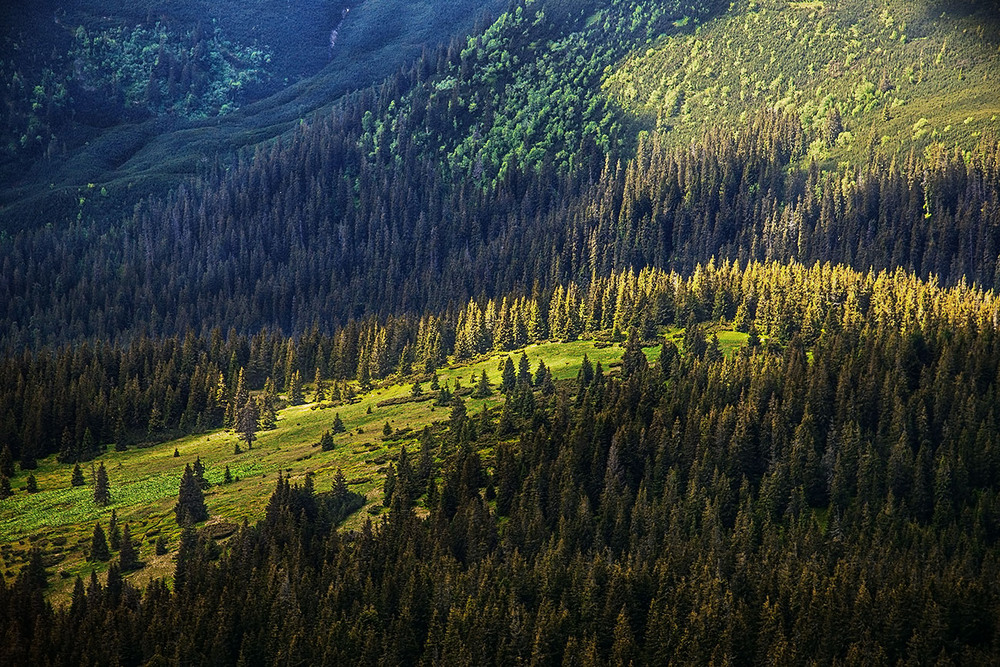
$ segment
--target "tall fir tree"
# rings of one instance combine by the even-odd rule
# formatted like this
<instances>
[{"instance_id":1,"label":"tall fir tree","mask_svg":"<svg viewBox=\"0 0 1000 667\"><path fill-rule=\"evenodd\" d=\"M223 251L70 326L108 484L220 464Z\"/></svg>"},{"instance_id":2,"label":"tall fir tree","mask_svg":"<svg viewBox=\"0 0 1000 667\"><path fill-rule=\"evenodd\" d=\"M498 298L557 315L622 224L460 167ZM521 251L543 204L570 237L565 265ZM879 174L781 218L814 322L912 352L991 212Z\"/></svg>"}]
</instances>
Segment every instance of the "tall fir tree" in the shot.
<instances>
[{"instance_id":1,"label":"tall fir tree","mask_svg":"<svg viewBox=\"0 0 1000 667\"><path fill-rule=\"evenodd\" d=\"M186 465L180 483L178 495L178 501L174 509L178 525L185 526L206 520L208 516L207 508L205 504L203 492L190 465Z\"/></svg>"},{"instance_id":2,"label":"tall fir tree","mask_svg":"<svg viewBox=\"0 0 1000 667\"><path fill-rule=\"evenodd\" d=\"M110 486L108 476L103 462L102 461L96 471L93 495L93 499L96 505L104 507L112 503L112 497L110 491Z\"/></svg>"},{"instance_id":3,"label":"tall fir tree","mask_svg":"<svg viewBox=\"0 0 1000 667\"><path fill-rule=\"evenodd\" d=\"M92 536L90 552L90 560L103 562L109 560L111 555L105 533L99 522L96 522Z\"/></svg>"}]
</instances>

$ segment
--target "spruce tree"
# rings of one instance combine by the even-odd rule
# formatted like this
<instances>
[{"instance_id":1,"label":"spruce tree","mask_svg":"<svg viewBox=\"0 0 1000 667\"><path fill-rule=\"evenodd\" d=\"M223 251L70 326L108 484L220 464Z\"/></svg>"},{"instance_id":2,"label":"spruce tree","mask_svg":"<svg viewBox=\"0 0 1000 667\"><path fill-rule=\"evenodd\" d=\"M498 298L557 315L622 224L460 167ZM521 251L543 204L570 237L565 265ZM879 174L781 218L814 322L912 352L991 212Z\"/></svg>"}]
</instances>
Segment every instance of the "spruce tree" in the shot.
<instances>
[{"instance_id":1,"label":"spruce tree","mask_svg":"<svg viewBox=\"0 0 1000 667\"><path fill-rule=\"evenodd\" d=\"M233 482L233 476L231 472L230 467L226 465L224 473L223 483L228 484Z\"/></svg>"},{"instance_id":2,"label":"spruce tree","mask_svg":"<svg viewBox=\"0 0 1000 667\"><path fill-rule=\"evenodd\" d=\"M108 546L106 535L99 522L96 522L92 536L90 555L90 560L103 562L109 560L111 555Z\"/></svg>"},{"instance_id":3,"label":"spruce tree","mask_svg":"<svg viewBox=\"0 0 1000 667\"><path fill-rule=\"evenodd\" d=\"M28 493L34 493L38 492L38 488L37 481L34 474L29 474L26 483L26 489Z\"/></svg>"},{"instance_id":4,"label":"spruce tree","mask_svg":"<svg viewBox=\"0 0 1000 667\"><path fill-rule=\"evenodd\" d=\"M108 506L112 501L109 482L106 470L102 461L96 472L93 496L94 502L99 506Z\"/></svg>"},{"instance_id":5,"label":"spruce tree","mask_svg":"<svg viewBox=\"0 0 1000 667\"><path fill-rule=\"evenodd\" d=\"M314 378L314 402L321 403L327 399L327 386L321 375L320 369L317 367Z\"/></svg>"},{"instance_id":6,"label":"spruce tree","mask_svg":"<svg viewBox=\"0 0 1000 667\"><path fill-rule=\"evenodd\" d=\"M12 496L13 492L10 481L8 477L4 475L0 475L0 500L8 498Z\"/></svg>"},{"instance_id":7,"label":"spruce tree","mask_svg":"<svg viewBox=\"0 0 1000 667\"><path fill-rule=\"evenodd\" d=\"M387 438L391 437L393 433L393 430L389 421L386 421L383 428L383 437Z\"/></svg>"},{"instance_id":8,"label":"spruce tree","mask_svg":"<svg viewBox=\"0 0 1000 667\"><path fill-rule=\"evenodd\" d=\"M332 451L334 448L334 442L330 430L326 430L323 434L320 439L319 444L322 451Z\"/></svg>"},{"instance_id":9,"label":"spruce tree","mask_svg":"<svg viewBox=\"0 0 1000 667\"><path fill-rule=\"evenodd\" d=\"M473 393L473 398L484 398L490 396L492 393L492 389L485 369L483 369L478 383ZM456 389L456 396L457 394L457 387Z\"/></svg>"},{"instance_id":10,"label":"spruce tree","mask_svg":"<svg viewBox=\"0 0 1000 667\"><path fill-rule=\"evenodd\" d=\"M530 385L532 382L532 377L530 369L530 363L526 354L527 353L522 353L518 363L517 382L521 384L525 384Z\"/></svg>"},{"instance_id":11,"label":"spruce tree","mask_svg":"<svg viewBox=\"0 0 1000 667\"><path fill-rule=\"evenodd\" d=\"M120 549L122 537L121 530L118 524L116 510L113 509L109 523L108 532L108 540L111 550L116 550Z\"/></svg>"},{"instance_id":12,"label":"spruce tree","mask_svg":"<svg viewBox=\"0 0 1000 667\"><path fill-rule=\"evenodd\" d=\"M0 453L0 475L4 476L8 478L13 477L15 472L14 467L14 460L10 449L8 445L5 445Z\"/></svg>"},{"instance_id":13,"label":"spruce tree","mask_svg":"<svg viewBox=\"0 0 1000 667\"><path fill-rule=\"evenodd\" d=\"M183 526L206 520L208 515L203 493L195 474L190 465L186 465L181 479L179 488L178 501L174 509L177 523Z\"/></svg>"},{"instance_id":14,"label":"spruce tree","mask_svg":"<svg viewBox=\"0 0 1000 667\"><path fill-rule=\"evenodd\" d=\"M259 416L256 401L249 397L238 412L235 427L239 436L247 445L247 449L252 449L253 442L257 439L258 420Z\"/></svg>"},{"instance_id":15,"label":"spruce tree","mask_svg":"<svg viewBox=\"0 0 1000 667\"><path fill-rule=\"evenodd\" d=\"M82 486L86 483L80 466L77 462L74 467L71 478L71 485L75 487L78 486Z\"/></svg>"},{"instance_id":16,"label":"spruce tree","mask_svg":"<svg viewBox=\"0 0 1000 667\"><path fill-rule=\"evenodd\" d=\"M339 413L336 413L333 423L332 429L332 433L336 434L345 432L346 428L342 419Z\"/></svg>"},{"instance_id":17,"label":"spruce tree","mask_svg":"<svg viewBox=\"0 0 1000 667\"><path fill-rule=\"evenodd\" d=\"M139 564L137 555L130 531L129 525L126 523L121 534L121 544L119 556L120 569L124 572L130 571L138 568Z\"/></svg>"},{"instance_id":18,"label":"spruce tree","mask_svg":"<svg viewBox=\"0 0 1000 667\"><path fill-rule=\"evenodd\" d=\"M210 487L210 483L206 480L205 476L206 470L200 459L200 456L198 456L192 467L193 472L200 488L204 491Z\"/></svg>"},{"instance_id":19,"label":"spruce tree","mask_svg":"<svg viewBox=\"0 0 1000 667\"><path fill-rule=\"evenodd\" d=\"M513 390L516 385L517 379L517 374L513 362L509 356L505 360L502 372L501 387L501 391L505 394L509 395Z\"/></svg>"},{"instance_id":20,"label":"spruce tree","mask_svg":"<svg viewBox=\"0 0 1000 667\"><path fill-rule=\"evenodd\" d=\"M300 405L304 403L305 399L302 386L302 381L300 372L297 370L292 374L289 389L289 401L291 405Z\"/></svg>"}]
</instances>

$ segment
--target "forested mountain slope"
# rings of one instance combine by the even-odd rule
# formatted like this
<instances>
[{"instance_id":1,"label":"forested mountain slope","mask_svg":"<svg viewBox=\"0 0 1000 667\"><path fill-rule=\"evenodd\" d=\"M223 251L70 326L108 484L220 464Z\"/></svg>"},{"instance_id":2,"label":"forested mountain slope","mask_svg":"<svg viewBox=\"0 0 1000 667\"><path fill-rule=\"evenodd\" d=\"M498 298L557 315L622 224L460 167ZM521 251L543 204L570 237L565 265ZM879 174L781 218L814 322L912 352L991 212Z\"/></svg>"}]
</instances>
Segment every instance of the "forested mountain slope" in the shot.
<instances>
[{"instance_id":1,"label":"forested mountain slope","mask_svg":"<svg viewBox=\"0 0 1000 667\"><path fill-rule=\"evenodd\" d=\"M16 474L18 507L29 506L39 480L69 479L69 466L177 438L218 439L273 411L280 395L301 404L304 383L331 383L343 405L363 394L368 409L385 406L370 393L412 384L411 400L445 364L454 375L535 343L624 347L614 370L580 361L576 380L502 363L503 407L473 415L465 409L470 387L435 390L447 411L421 437L419 466L393 438L404 425L385 424L377 468L362 484L382 486L380 518L338 531L348 509L377 499L349 496L346 481L321 488L280 478L264 520L219 544L208 526L185 528L176 549L174 576L137 591L116 561L75 582L71 604L57 610L45 602L46 581L58 570L62 547L35 535L0 580L1 653L19 663L582 664L990 664L1000 656L998 390L1000 379L1000 140L996 134L997 28L995 8L981 3L715 1L517 0L494 22L415 59L376 86L333 101L320 74L241 114L282 119L204 155L197 174L163 195L121 197L118 176L52 199L51 224L23 218L0 234L0 494ZM295 473L334 466L337 452L315 460L296 451ZM317 104L290 115L300 93Z\"/></svg>"}]
</instances>

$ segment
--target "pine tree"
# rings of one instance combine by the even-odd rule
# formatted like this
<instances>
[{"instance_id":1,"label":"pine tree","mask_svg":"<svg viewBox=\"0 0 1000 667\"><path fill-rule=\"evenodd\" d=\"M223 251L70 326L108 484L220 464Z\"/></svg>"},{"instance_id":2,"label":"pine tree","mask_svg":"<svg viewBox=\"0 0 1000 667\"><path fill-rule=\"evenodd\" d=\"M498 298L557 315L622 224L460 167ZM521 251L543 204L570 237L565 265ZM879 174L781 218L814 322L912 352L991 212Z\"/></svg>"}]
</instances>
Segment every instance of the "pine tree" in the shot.
<instances>
[{"instance_id":1,"label":"pine tree","mask_svg":"<svg viewBox=\"0 0 1000 667\"><path fill-rule=\"evenodd\" d=\"M34 474L29 474L26 483L26 489L28 493L34 493L38 492L38 488L37 481Z\"/></svg>"},{"instance_id":2,"label":"pine tree","mask_svg":"<svg viewBox=\"0 0 1000 667\"><path fill-rule=\"evenodd\" d=\"M208 489L210 485L205 477L206 469L198 456L193 464L192 469L196 480L199 486L203 490Z\"/></svg>"},{"instance_id":3,"label":"pine tree","mask_svg":"<svg viewBox=\"0 0 1000 667\"><path fill-rule=\"evenodd\" d=\"M166 537L161 535L156 539L154 547L154 553L158 556L166 555L168 553L167 542Z\"/></svg>"},{"instance_id":4,"label":"pine tree","mask_svg":"<svg viewBox=\"0 0 1000 667\"><path fill-rule=\"evenodd\" d=\"M501 382L501 391L505 394L509 395L513 390L517 382L517 374L513 362L509 356L505 360L503 367Z\"/></svg>"},{"instance_id":5,"label":"pine tree","mask_svg":"<svg viewBox=\"0 0 1000 667\"><path fill-rule=\"evenodd\" d=\"M247 445L247 449L252 449L253 442L257 439L258 419L259 415L256 401L249 397L241 409L238 412L236 423L236 430L239 436Z\"/></svg>"},{"instance_id":6,"label":"pine tree","mask_svg":"<svg viewBox=\"0 0 1000 667\"><path fill-rule=\"evenodd\" d=\"M121 538L121 546L119 556L120 569L124 572L130 571L138 568L139 564L137 555L130 531L129 525L126 523L122 531Z\"/></svg>"},{"instance_id":7,"label":"pine tree","mask_svg":"<svg viewBox=\"0 0 1000 667\"><path fill-rule=\"evenodd\" d=\"M116 510L113 509L109 523L108 532L107 531L109 545L111 550L116 550L120 549L122 537L121 530L118 524Z\"/></svg>"},{"instance_id":8,"label":"pine tree","mask_svg":"<svg viewBox=\"0 0 1000 667\"><path fill-rule=\"evenodd\" d=\"M291 405L302 405L305 401L302 385L301 373L297 370L293 372L290 383L288 395L289 395L289 401Z\"/></svg>"},{"instance_id":9,"label":"pine tree","mask_svg":"<svg viewBox=\"0 0 1000 667\"><path fill-rule=\"evenodd\" d=\"M262 430L271 430L277 427L277 411L275 406L276 398L276 392L273 381L269 377L265 383L263 392L258 398L259 425Z\"/></svg>"},{"instance_id":10,"label":"pine tree","mask_svg":"<svg viewBox=\"0 0 1000 667\"><path fill-rule=\"evenodd\" d=\"M102 461L96 472L93 496L94 502L99 506L106 506L110 504L112 500L110 492L110 487L106 469Z\"/></svg>"},{"instance_id":11,"label":"pine tree","mask_svg":"<svg viewBox=\"0 0 1000 667\"><path fill-rule=\"evenodd\" d=\"M326 430L321 437L319 443L322 451L332 451L334 448L334 441L331 434L331 430Z\"/></svg>"},{"instance_id":12,"label":"pine tree","mask_svg":"<svg viewBox=\"0 0 1000 667\"><path fill-rule=\"evenodd\" d=\"M336 413L334 419L332 427L332 433L335 434L344 433L346 429L345 425L340 415L340 413Z\"/></svg>"},{"instance_id":13,"label":"pine tree","mask_svg":"<svg viewBox=\"0 0 1000 667\"><path fill-rule=\"evenodd\" d=\"M327 388L326 383L322 378L319 367L317 367L315 372L314 381L314 402L321 403L327 399Z\"/></svg>"},{"instance_id":14,"label":"pine tree","mask_svg":"<svg viewBox=\"0 0 1000 667\"><path fill-rule=\"evenodd\" d=\"M411 395L414 397L420 397L423 393L423 389L419 381L415 381L411 387Z\"/></svg>"},{"instance_id":15,"label":"pine tree","mask_svg":"<svg viewBox=\"0 0 1000 667\"><path fill-rule=\"evenodd\" d=\"M75 463L72 473L71 480L71 485L75 487L78 486L82 486L86 483L80 465Z\"/></svg>"},{"instance_id":16,"label":"pine tree","mask_svg":"<svg viewBox=\"0 0 1000 667\"><path fill-rule=\"evenodd\" d=\"M383 428L382 432L384 438L388 438L392 436L393 430L389 421L386 421Z\"/></svg>"},{"instance_id":17,"label":"pine tree","mask_svg":"<svg viewBox=\"0 0 1000 667\"><path fill-rule=\"evenodd\" d=\"M522 353L518 363L517 379L517 383L529 385L532 383L532 377L530 369L530 363L526 354L527 353Z\"/></svg>"},{"instance_id":18,"label":"pine tree","mask_svg":"<svg viewBox=\"0 0 1000 667\"><path fill-rule=\"evenodd\" d=\"M174 508L177 523L183 526L203 521L208 518L208 514L204 499L203 492L190 465L186 465L181 479L179 488L178 501Z\"/></svg>"},{"instance_id":19,"label":"pine tree","mask_svg":"<svg viewBox=\"0 0 1000 667\"><path fill-rule=\"evenodd\" d=\"M12 496L13 492L10 481L8 477L4 475L0 475L0 500L3 500Z\"/></svg>"},{"instance_id":20,"label":"pine tree","mask_svg":"<svg viewBox=\"0 0 1000 667\"><path fill-rule=\"evenodd\" d=\"M8 445L5 445L0 453L0 475L10 478L14 476L14 460Z\"/></svg>"},{"instance_id":21,"label":"pine tree","mask_svg":"<svg viewBox=\"0 0 1000 667\"><path fill-rule=\"evenodd\" d=\"M622 374L624 378L634 377L646 370L648 366L648 362L646 357L642 350L637 331L633 326L629 331L625 346L625 350L622 363Z\"/></svg>"},{"instance_id":22,"label":"pine tree","mask_svg":"<svg viewBox=\"0 0 1000 667\"><path fill-rule=\"evenodd\" d=\"M226 465L224 473L223 484L229 484L233 482L233 476L231 472L230 467Z\"/></svg>"},{"instance_id":23,"label":"pine tree","mask_svg":"<svg viewBox=\"0 0 1000 667\"><path fill-rule=\"evenodd\" d=\"M475 398L484 398L490 396L492 393L492 389L485 369L483 368L479 381L474 390L472 396ZM457 387L456 389L456 396L457 394Z\"/></svg>"},{"instance_id":24,"label":"pine tree","mask_svg":"<svg viewBox=\"0 0 1000 667\"><path fill-rule=\"evenodd\" d=\"M108 546L106 535L99 522L96 522L92 536L90 555L90 560L103 562L109 560L111 555Z\"/></svg>"}]
</instances>

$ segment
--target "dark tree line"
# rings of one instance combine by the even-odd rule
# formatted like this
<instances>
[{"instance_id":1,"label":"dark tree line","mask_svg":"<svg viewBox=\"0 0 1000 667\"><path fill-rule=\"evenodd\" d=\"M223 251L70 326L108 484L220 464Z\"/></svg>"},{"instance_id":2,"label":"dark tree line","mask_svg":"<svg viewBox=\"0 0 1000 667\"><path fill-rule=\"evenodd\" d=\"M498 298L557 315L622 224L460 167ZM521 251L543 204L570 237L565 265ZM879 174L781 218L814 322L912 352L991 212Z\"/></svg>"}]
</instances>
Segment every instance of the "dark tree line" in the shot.
<instances>
[{"instance_id":1,"label":"dark tree line","mask_svg":"<svg viewBox=\"0 0 1000 667\"><path fill-rule=\"evenodd\" d=\"M160 581L139 592L113 572L106 583L79 584L71 605L57 611L43 602L44 564L35 558L14 581L0 584L4 655L20 663L167 661L258 664L289 662L361 664L596 664L879 662L942 660L967 664L991 664L1000 652L997 542L1000 532L1000 434L996 427L1000 338L993 322L976 324L977 297L952 291L925 301L925 314L885 308L886 300L825 327L807 346L803 331L794 331L786 345L765 344L724 357L688 338L683 351L666 344L656 362L648 365L631 331L628 361L615 376L593 367L548 396L518 379L501 415L471 415L456 401L445 432L423 434L418 457L400 451L391 470L386 517L355 532L338 532L335 523L353 508L342 476L331 493L279 482L263 522L242 530L221 548L188 530L181 542L173 591ZM817 296L840 281L819 268L798 274ZM419 497L430 513L418 520L412 505Z\"/></svg>"}]
</instances>

